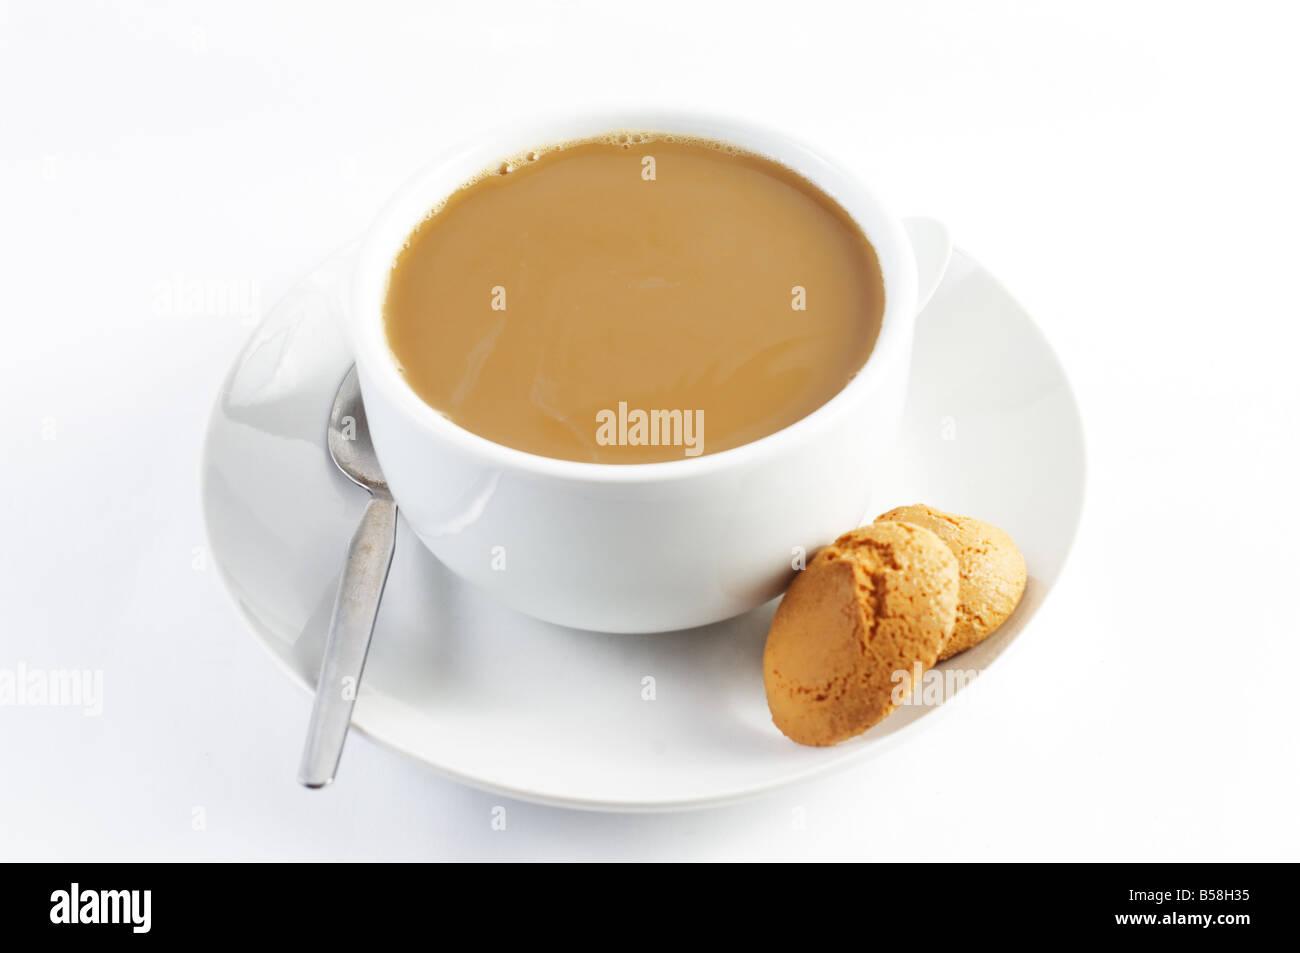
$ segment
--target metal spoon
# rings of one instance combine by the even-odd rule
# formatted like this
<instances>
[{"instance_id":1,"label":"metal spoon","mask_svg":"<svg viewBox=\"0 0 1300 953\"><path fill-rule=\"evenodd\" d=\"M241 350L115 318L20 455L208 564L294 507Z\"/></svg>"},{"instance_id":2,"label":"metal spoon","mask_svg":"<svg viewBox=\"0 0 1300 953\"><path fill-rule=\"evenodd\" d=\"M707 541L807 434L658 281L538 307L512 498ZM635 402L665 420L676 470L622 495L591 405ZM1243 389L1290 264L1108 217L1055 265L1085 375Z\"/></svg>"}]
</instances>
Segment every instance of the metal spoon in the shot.
<instances>
[{"instance_id":1,"label":"metal spoon","mask_svg":"<svg viewBox=\"0 0 1300 953\"><path fill-rule=\"evenodd\" d=\"M334 463L352 481L370 492L372 497L351 542L335 602L306 741L298 775L301 784L318 789L331 783L337 770L376 617L391 562L395 543L396 509L372 445L355 365L340 384L330 415L327 444Z\"/></svg>"}]
</instances>

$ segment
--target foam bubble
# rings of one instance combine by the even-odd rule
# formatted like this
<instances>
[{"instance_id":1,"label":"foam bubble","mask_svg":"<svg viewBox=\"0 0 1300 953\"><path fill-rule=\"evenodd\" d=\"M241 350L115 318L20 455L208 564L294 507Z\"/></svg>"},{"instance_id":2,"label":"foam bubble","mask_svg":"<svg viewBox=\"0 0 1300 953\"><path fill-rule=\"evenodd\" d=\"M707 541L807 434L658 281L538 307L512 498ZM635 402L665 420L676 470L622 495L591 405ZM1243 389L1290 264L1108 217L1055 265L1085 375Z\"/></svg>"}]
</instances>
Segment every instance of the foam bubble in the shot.
<instances>
[{"instance_id":1,"label":"foam bubble","mask_svg":"<svg viewBox=\"0 0 1300 953\"><path fill-rule=\"evenodd\" d=\"M606 133L577 139L558 141L508 157L472 177L446 197L437 202L416 228L416 230L444 209L451 196L470 188L484 179L493 176L504 176L543 159L547 154L590 143L599 143L630 150L633 145L643 146L657 142L689 144L719 152L732 157L742 157L754 154L747 150L729 143L697 136L676 134L651 130L615 129Z\"/></svg>"}]
</instances>

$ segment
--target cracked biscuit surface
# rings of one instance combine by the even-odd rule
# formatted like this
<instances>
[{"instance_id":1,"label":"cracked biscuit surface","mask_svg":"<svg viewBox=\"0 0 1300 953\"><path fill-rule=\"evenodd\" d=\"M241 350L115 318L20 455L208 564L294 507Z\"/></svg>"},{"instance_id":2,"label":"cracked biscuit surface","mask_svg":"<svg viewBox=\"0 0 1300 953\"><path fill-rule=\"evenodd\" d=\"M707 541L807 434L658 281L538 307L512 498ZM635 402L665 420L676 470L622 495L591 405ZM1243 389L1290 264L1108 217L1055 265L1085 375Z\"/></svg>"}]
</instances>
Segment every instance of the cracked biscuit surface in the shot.
<instances>
[{"instance_id":1,"label":"cracked biscuit surface","mask_svg":"<svg viewBox=\"0 0 1300 953\"><path fill-rule=\"evenodd\" d=\"M884 522L850 531L819 552L790 585L771 624L764 654L764 679L769 707L775 725L792 740L807 745L831 745L861 733L891 714L898 705L901 672L910 678L918 662L924 671L937 661L955 626L959 584L957 559L941 539L928 530L908 523Z\"/></svg>"},{"instance_id":2,"label":"cracked biscuit surface","mask_svg":"<svg viewBox=\"0 0 1300 953\"><path fill-rule=\"evenodd\" d=\"M960 585L956 624L951 638L940 655L940 660L946 659L979 643L991 634L1012 614L1024 591L1027 577L1024 559L1011 537L1000 528L979 520L947 513L921 503L890 510L877 518L877 523L892 522L916 525L929 530L943 540L957 558L960 577Z\"/></svg>"}]
</instances>

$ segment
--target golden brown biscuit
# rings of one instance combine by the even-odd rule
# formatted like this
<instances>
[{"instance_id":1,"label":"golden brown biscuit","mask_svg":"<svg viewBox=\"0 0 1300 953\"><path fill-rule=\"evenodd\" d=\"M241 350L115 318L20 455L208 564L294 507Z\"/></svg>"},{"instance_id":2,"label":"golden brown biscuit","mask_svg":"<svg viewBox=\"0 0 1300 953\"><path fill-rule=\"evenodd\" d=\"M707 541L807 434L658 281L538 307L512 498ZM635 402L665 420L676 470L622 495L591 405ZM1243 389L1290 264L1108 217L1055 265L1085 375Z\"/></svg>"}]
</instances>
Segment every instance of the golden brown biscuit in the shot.
<instances>
[{"instance_id":1,"label":"golden brown biscuit","mask_svg":"<svg viewBox=\"0 0 1300 953\"><path fill-rule=\"evenodd\" d=\"M954 628L959 584L957 560L941 540L928 530L905 523L880 523L850 532L817 554L789 587L771 624L764 654L764 678L769 707L776 727L793 740L806 745L831 745L864 732L896 709L901 672L911 678L918 663L923 671L934 664Z\"/></svg>"},{"instance_id":2,"label":"golden brown biscuit","mask_svg":"<svg viewBox=\"0 0 1300 953\"><path fill-rule=\"evenodd\" d=\"M960 587L956 626L949 642L940 655L940 659L946 659L979 643L994 631L1012 614L1022 595L1026 584L1026 566L1022 555L1009 535L997 527L977 519L949 514L921 504L895 508L877 518L877 522L900 522L920 526L933 532L947 544L959 561Z\"/></svg>"}]
</instances>

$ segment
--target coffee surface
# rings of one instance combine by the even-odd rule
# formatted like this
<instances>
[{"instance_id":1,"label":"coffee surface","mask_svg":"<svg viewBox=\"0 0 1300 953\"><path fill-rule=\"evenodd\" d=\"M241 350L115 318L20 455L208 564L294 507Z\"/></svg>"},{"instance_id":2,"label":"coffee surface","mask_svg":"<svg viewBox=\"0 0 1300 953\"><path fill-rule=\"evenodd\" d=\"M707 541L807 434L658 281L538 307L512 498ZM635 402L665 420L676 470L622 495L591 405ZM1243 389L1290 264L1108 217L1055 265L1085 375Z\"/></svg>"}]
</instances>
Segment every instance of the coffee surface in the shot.
<instances>
[{"instance_id":1,"label":"coffee surface","mask_svg":"<svg viewBox=\"0 0 1300 953\"><path fill-rule=\"evenodd\" d=\"M884 308L884 288L876 252L840 205L794 172L770 160L717 144L640 132L569 144L524 155L458 190L414 231L392 268L383 312L388 341L408 383L426 403L462 428L505 446L552 458L622 465L677 460L736 447L785 428L827 402L861 369L875 344Z\"/></svg>"}]
</instances>

